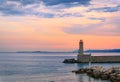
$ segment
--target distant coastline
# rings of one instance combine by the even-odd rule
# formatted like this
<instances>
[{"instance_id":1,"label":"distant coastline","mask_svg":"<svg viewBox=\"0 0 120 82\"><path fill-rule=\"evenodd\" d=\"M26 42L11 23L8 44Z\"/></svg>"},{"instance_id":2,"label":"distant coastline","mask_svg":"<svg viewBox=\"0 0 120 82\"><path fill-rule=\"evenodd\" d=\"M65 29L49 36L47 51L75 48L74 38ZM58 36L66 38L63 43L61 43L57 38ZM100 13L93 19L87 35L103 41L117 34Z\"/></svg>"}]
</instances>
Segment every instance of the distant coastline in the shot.
<instances>
[{"instance_id":1,"label":"distant coastline","mask_svg":"<svg viewBox=\"0 0 120 82\"><path fill-rule=\"evenodd\" d=\"M101 50L87 50L84 52L88 52L97 53L115 53L113 52L118 53L120 53L120 49L105 49Z\"/></svg>"},{"instance_id":2,"label":"distant coastline","mask_svg":"<svg viewBox=\"0 0 120 82\"><path fill-rule=\"evenodd\" d=\"M104 49L102 50L86 50L85 53L120 53L120 49ZM55 51L19 51L16 53L78 53L78 50L74 50L76 51L70 51L66 52L62 51L63 52Z\"/></svg>"},{"instance_id":3,"label":"distant coastline","mask_svg":"<svg viewBox=\"0 0 120 82\"><path fill-rule=\"evenodd\" d=\"M66 51L68 52L62 51L24 51L10 52L0 52L1 53L78 53L78 50L73 50L75 51ZM120 49L104 49L100 50L96 49L94 50L90 49L92 50L86 50L85 53L120 53Z\"/></svg>"},{"instance_id":4,"label":"distant coastline","mask_svg":"<svg viewBox=\"0 0 120 82\"><path fill-rule=\"evenodd\" d=\"M73 52L69 51L67 52L61 51L62 52L57 51L19 51L15 53L75 53L77 52Z\"/></svg>"}]
</instances>

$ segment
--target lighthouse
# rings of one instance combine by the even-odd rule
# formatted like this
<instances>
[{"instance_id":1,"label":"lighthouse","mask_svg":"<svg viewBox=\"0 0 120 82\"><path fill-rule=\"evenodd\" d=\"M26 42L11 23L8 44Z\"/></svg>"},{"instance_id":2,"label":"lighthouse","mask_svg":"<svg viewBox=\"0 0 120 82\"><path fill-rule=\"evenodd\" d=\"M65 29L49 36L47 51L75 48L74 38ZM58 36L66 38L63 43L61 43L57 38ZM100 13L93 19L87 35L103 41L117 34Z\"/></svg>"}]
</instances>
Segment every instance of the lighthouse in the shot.
<instances>
[{"instance_id":1,"label":"lighthouse","mask_svg":"<svg viewBox=\"0 0 120 82\"><path fill-rule=\"evenodd\" d=\"M84 51L83 44L83 40L80 40L79 45L79 50L78 51L79 55L83 55Z\"/></svg>"},{"instance_id":2,"label":"lighthouse","mask_svg":"<svg viewBox=\"0 0 120 82\"><path fill-rule=\"evenodd\" d=\"M90 54L88 54L84 53L84 44L83 40L80 40L79 43L78 53L77 56L77 60L73 58L74 59L66 59L62 62L67 63L88 63L89 61L89 67L91 67L91 63L93 62L98 63L103 63L106 62L104 63L108 62L106 63L111 62L120 62L120 56L105 56L107 57L103 56L93 56Z\"/></svg>"},{"instance_id":3,"label":"lighthouse","mask_svg":"<svg viewBox=\"0 0 120 82\"><path fill-rule=\"evenodd\" d=\"M77 58L78 61L82 61L83 59L84 53L83 40L80 40L79 43L79 48Z\"/></svg>"}]
</instances>

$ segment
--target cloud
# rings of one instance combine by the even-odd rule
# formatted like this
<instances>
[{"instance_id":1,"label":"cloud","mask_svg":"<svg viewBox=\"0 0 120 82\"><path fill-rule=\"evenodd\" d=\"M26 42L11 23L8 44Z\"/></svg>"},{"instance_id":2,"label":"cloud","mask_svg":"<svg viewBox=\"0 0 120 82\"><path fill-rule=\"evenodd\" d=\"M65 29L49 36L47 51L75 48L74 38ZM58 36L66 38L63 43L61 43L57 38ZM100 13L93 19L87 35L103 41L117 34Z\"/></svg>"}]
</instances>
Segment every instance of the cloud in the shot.
<instances>
[{"instance_id":1,"label":"cloud","mask_svg":"<svg viewBox=\"0 0 120 82\"><path fill-rule=\"evenodd\" d=\"M96 24L92 24L90 25L74 25L70 27L63 28L63 30L65 33L72 34L92 34L92 31L93 33L97 26Z\"/></svg>"},{"instance_id":2,"label":"cloud","mask_svg":"<svg viewBox=\"0 0 120 82\"><path fill-rule=\"evenodd\" d=\"M14 15L20 16L23 15L34 16L46 18L61 17L82 17L88 12L96 11L109 12L115 12L120 11L120 5L118 4L116 2L114 6L110 6L110 4L107 8L107 6L103 6L104 5L102 2L97 1L95 1L100 3L100 5L98 6L98 3L95 3L94 0L0 0L0 14L7 16L11 15L15 16ZM91 20L95 20L95 17L92 17ZM103 19L97 19L100 20L105 20ZM111 1L110 1L111 3L113 2ZM103 4L102 6L100 6L102 4ZM82 10L79 9L84 9ZM105 4L106 5L108 3ZM115 5L117 4L117 6Z\"/></svg>"},{"instance_id":3,"label":"cloud","mask_svg":"<svg viewBox=\"0 0 120 82\"><path fill-rule=\"evenodd\" d=\"M119 27L114 25L112 26L111 24L105 25L105 23L99 23L101 24L97 24L83 25L74 25L70 27L67 27L62 29L65 33L70 34L74 34L79 35L80 34L85 35L83 34L88 35L98 35L102 36L100 35L105 36L120 36L120 32Z\"/></svg>"},{"instance_id":4,"label":"cloud","mask_svg":"<svg viewBox=\"0 0 120 82\"><path fill-rule=\"evenodd\" d=\"M58 17L65 17L72 16L81 17L81 14L77 12L78 13L71 13L73 12L65 13L61 14L61 10L63 13L63 10L61 9L63 9L74 6L89 5L89 4L91 0L2 0L2 1L0 0L0 13L2 13L2 14L7 16L8 14L8 16L11 15L32 15L36 16L49 18Z\"/></svg>"},{"instance_id":5,"label":"cloud","mask_svg":"<svg viewBox=\"0 0 120 82\"><path fill-rule=\"evenodd\" d=\"M44 5L51 6L61 4L71 4L72 2L72 4L76 3L82 5L88 5L91 0L7 0L10 1L14 1L19 2L24 5L27 5L36 3L40 4L38 3L44 2L46 4Z\"/></svg>"},{"instance_id":6,"label":"cloud","mask_svg":"<svg viewBox=\"0 0 120 82\"><path fill-rule=\"evenodd\" d=\"M7 1L5 3L5 1L2 3L0 3L0 13L3 13L1 14L7 16L11 15L15 16L15 15L19 16L24 15L32 15L37 16L51 18L55 16L53 14L49 12L47 13L48 12L44 12L40 11L42 12L34 11L36 10L33 8L38 8L40 6L36 4L27 5L25 6L17 1L18 0L9 0ZM44 4L41 3L40 5L42 6Z\"/></svg>"},{"instance_id":7,"label":"cloud","mask_svg":"<svg viewBox=\"0 0 120 82\"><path fill-rule=\"evenodd\" d=\"M24 13L22 10L18 9L20 7L20 3L15 2L11 2L7 1L8 2L3 1L5 2L0 2L0 11L5 15L12 14L13 15L17 15L15 14L19 15L23 15Z\"/></svg>"},{"instance_id":8,"label":"cloud","mask_svg":"<svg viewBox=\"0 0 120 82\"><path fill-rule=\"evenodd\" d=\"M38 3L38 4L43 0L7 0L5 1L16 2L20 3L25 6L26 5L28 5Z\"/></svg>"},{"instance_id":9,"label":"cloud","mask_svg":"<svg viewBox=\"0 0 120 82\"><path fill-rule=\"evenodd\" d=\"M97 11L110 12L115 12L120 11L120 5L118 5L114 7L106 7L96 8L92 8L87 11L89 12L93 11Z\"/></svg>"},{"instance_id":10,"label":"cloud","mask_svg":"<svg viewBox=\"0 0 120 82\"><path fill-rule=\"evenodd\" d=\"M89 2L92 0L43 0L44 3L48 6L56 5L61 4L67 4L65 5L70 4L72 3L74 6L74 3L81 5L89 5Z\"/></svg>"},{"instance_id":11,"label":"cloud","mask_svg":"<svg viewBox=\"0 0 120 82\"><path fill-rule=\"evenodd\" d=\"M87 19L94 20L100 20L104 22L105 21L105 17L104 19L103 17L99 18L92 17Z\"/></svg>"}]
</instances>

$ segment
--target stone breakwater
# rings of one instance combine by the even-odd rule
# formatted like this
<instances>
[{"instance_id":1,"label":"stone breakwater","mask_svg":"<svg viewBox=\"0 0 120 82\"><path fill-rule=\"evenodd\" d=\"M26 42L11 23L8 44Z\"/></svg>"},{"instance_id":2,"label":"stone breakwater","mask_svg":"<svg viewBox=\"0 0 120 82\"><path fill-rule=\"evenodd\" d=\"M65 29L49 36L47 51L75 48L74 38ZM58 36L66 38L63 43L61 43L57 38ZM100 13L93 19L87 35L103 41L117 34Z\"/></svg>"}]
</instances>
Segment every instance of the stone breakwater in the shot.
<instances>
[{"instance_id":1,"label":"stone breakwater","mask_svg":"<svg viewBox=\"0 0 120 82\"><path fill-rule=\"evenodd\" d=\"M83 74L84 73L91 77L98 79L106 80L110 80L112 82L120 82L120 67L111 67L107 69L106 69L101 66L91 66L93 67L85 68L80 68L82 69L71 71L74 73L79 74Z\"/></svg>"},{"instance_id":2,"label":"stone breakwater","mask_svg":"<svg viewBox=\"0 0 120 82\"><path fill-rule=\"evenodd\" d=\"M62 62L65 63L88 63L90 61L93 63L120 63L120 56L97 56L83 55L78 55L78 59L77 60L73 59L66 59Z\"/></svg>"}]
</instances>

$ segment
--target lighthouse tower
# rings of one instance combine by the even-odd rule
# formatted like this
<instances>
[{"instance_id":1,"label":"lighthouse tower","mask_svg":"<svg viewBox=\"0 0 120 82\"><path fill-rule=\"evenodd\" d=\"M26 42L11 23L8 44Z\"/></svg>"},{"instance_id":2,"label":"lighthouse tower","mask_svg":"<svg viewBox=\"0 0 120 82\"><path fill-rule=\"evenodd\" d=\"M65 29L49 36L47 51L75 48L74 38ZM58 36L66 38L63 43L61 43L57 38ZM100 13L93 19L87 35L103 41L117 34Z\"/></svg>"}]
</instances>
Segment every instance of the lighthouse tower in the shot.
<instances>
[{"instance_id":1,"label":"lighthouse tower","mask_svg":"<svg viewBox=\"0 0 120 82\"><path fill-rule=\"evenodd\" d=\"M84 59L82 58L84 55L84 49L83 44L83 40L80 40L79 44L79 48L77 58L78 61L82 61Z\"/></svg>"},{"instance_id":2,"label":"lighthouse tower","mask_svg":"<svg viewBox=\"0 0 120 82\"><path fill-rule=\"evenodd\" d=\"M83 40L80 40L79 45L79 52L78 50L79 55L83 55L84 51L83 44Z\"/></svg>"}]
</instances>

